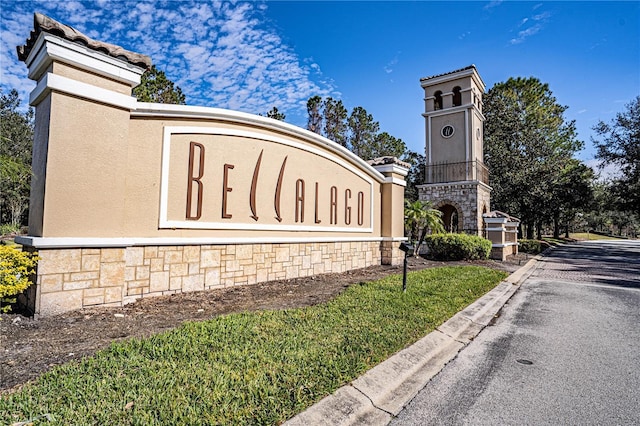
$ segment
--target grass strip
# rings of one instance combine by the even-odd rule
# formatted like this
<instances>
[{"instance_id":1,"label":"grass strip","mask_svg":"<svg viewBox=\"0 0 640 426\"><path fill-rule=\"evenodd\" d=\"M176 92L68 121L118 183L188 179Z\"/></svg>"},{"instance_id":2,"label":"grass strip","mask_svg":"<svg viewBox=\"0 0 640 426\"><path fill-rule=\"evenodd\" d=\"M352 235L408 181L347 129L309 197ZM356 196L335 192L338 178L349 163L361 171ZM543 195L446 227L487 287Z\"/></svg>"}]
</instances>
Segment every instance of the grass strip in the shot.
<instances>
[{"instance_id":1,"label":"grass strip","mask_svg":"<svg viewBox=\"0 0 640 426\"><path fill-rule=\"evenodd\" d=\"M208 321L186 323L176 329L145 339L133 339L117 343L91 357L57 367L17 392L3 396L0 402L0 425L36 419L33 424L86 425L91 424L145 425L192 424L278 424L295 415L398 351L422 337L485 293L506 277L506 273L481 267L465 266L427 269L409 274L407 293L401 293L402 275L394 275L375 282L353 285L329 303L306 308L233 314L217 317Z\"/></svg>"},{"instance_id":2,"label":"grass strip","mask_svg":"<svg viewBox=\"0 0 640 426\"><path fill-rule=\"evenodd\" d=\"M590 233L572 233L571 232L570 237L577 240L619 240L622 238L616 238L616 237L598 234Z\"/></svg>"}]
</instances>

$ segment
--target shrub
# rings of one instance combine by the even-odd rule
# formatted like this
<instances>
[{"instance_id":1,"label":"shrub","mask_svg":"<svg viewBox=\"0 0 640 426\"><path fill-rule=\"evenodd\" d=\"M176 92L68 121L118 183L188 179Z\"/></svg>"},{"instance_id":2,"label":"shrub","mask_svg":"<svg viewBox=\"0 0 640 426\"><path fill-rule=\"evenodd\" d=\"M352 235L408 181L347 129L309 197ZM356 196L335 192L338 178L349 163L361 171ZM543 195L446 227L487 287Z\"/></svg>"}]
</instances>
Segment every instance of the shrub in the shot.
<instances>
[{"instance_id":1,"label":"shrub","mask_svg":"<svg viewBox=\"0 0 640 426\"><path fill-rule=\"evenodd\" d=\"M473 235L449 233L451 234L434 234L427 237L425 241L429 250L429 255L435 259L442 260L467 260L488 259L490 254L492 245L490 241L484 238Z\"/></svg>"},{"instance_id":2,"label":"shrub","mask_svg":"<svg viewBox=\"0 0 640 426\"><path fill-rule=\"evenodd\" d=\"M10 235L12 234L16 234L20 232L20 226L18 225L7 224L4 224L0 225L0 236Z\"/></svg>"},{"instance_id":3,"label":"shrub","mask_svg":"<svg viewBox=\"0 0 640 426\"><path fill-rule=\"evenodd\" d=\"M29 287L30 283L29 276L34 273L38 258L35 254L21 251L11 246L0 246L0 311L5 312L11 311L11 304L16 302L15 296Z\"/></svg>"},{"instance_id":4,"label":"shrub","mask_svg":"<svg viewBox=\"0 0 640 426\"><path fill-rule=\"evenodd\" d=\"M539 254L543 249L541 243L541 241L533 239L521 239L517 242L519 242L519 251L524 253L535 254Z\"/></svg>"}]
</instances>

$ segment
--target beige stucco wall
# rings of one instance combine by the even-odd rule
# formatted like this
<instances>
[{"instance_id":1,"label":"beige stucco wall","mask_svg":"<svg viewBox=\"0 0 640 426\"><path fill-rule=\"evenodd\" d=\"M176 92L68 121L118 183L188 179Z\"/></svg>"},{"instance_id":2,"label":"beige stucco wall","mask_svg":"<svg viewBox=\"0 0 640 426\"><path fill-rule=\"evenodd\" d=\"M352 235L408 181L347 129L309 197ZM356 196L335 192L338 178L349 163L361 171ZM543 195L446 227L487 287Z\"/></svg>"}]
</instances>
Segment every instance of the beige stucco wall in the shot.
<instances>
[{"instance_id":1,"label":"beige stucco wall","mask_svg":"<svg viewBox=\"0 0 640 426\"><path fill-rule=\"evenodd\" d=\"M470 127L471 137L472 142L471 145L472 150L470 158L472 160L477 159L484 164L484 153L483 142L484 131L483 127L484 119L478 111L474 110L473 114L471 114L471 123Z\"/></svg>"},{"instance_id":2,"label":"beige stucco wall","mask_svg":"<svg viewBox=\"0 0 640 426\"><path fill-rule=\"evenodd\" d=\"M36 236L43 236L45 182L46 175L50 117L51 105L51 97L48 97L39 104L35 114L34 139L32 154L32 176L30 186L29 229L30 234Z\"/></svg>"},{"instance_id":3,"label":"beige stucco wall","mask_svg":"<svg viewBox=\"0 0 640 426\"><path fill-rule=\"evenodd\" d=\"M102 75L65 63L54 61L48 69L48 72L53 72L54 74L64 76L76 81L86 83L91 85L120 93L128 96L131 95L131 85L115 79L106 77Z\"/></svg>"},{"instance_id":4,"label":"beige stucco wall","mask_svg":"<svg viewBox=\"0 0 640 426\"><path fill-rule=\"evenodd\" d=\"M38 109L38 119L48 126L48 137L43 136L36 144L36 149L47 154L38 156L37 176L45 176L43 159L46 158L46 186L39 192L44 194L42 228L34 224L35 235L43 237L203 237L220 235L217 229L159 229L159 218L163 155L163 141L166 127L203 127L203 134L171 135L171 143L183 147L171 153L169 160L173 171L178 164L183 169L180 177L169 181L175 195L168 206L169 219L184 218L189 141L195 140L209 145L207 172L202 182L212 195L205 202L209 207L201 222L252 223L248 215L237 215L231 220L221 220L219 203L221 197L223 164L233 163L233 185L236 191L228 193L229 211L246 211L249 189L260 150L268 152L261 164L260 174L270 177L268 195L263 195L265 187L259 188L259 211L270 212L262 216L262 222L273 226L298 225L330 229L330 188L336 186L338 227L354 229L353 236L380 236L381 210L381 183L379 178L367 170L304 139L256 126L239 125L214 119L188 120L164 119L160 117L131 119L129 111L61 93L51 92ZM276 222L272 213L274 185L282 160L287 157L287 173L282 192L283 222ZM304 221L295 222L296 182L299 177L305 182ZM225 237L268 237L274 230L238 229L225 229ZM237 136L206 134L212 127L265 136L265 140ZM335 232L288 230L278 229L279 234L330 236ZM358 224L358 193L364 194L362 225ZM274 143L269 138L283 140L297 146ZM315 198L315 183L319 184L317 204ZM350 224L344 223L349 208ZM84 71L72 69L74 75ZM209 203L212 197L216 197L216 203ZM106 79L107 86L114 84ZM346 201L348 189L350 198Z\"/></svg>"},{"instance_id":5,"label":"beige stucco wall","mask_svg":"<svg viewBox=\"0 0 640 426\"><path fill-rule=\"evenodd\" d=\"M44 210L43 237L124 237L125 210L122 201L126 198L125 185L126 175L129 111L53 92L51 96L51 105Z\"/></svg>"},{"instance_id":6,"label":"beige stucco wall","mask_svg":"<svg viewBox=\"0 0 640 426\"><path fill-rule=\"evenodd\" d=\"M381 184L375 177L349 163L346 159L331 155L329 159L301 149L318 150L318 146L304 140L256 126L237 125L212 119L206 119L197 121L134 117L130 124L130 142L128 148L126 209L127 213L126 234L147 237L159 236L202 237L220 235L220 229L188 229L190 222L194 227L214 221L228 227L237 224L239 229L224 229L225 237L266 237L274 233L270 230L253 229L243 230L243 226L260 225L271 226L281 235L330 237L334 232L316 231L312 228L352 228L354 232L343 231L354 236L380 235ZM185 214L189 144L192 140L206 147L205 170L203 178L204 195L202 219L186 221ZM176 147L168 159L173 168L180 167L170 182L170 202L167 214L169 220L186 222L176 229L159 229L158 208L160 204L161 167L163 160L163 138L166 128L192 127L193 133L171 135L171 146ZM264 150L260 165L256 204L258 221L252 220L249 208L250 189L259 153ZM275 220L274 204L275 188L284 157L287 157L285 178L282 187L281 204L282 222ZM295 222L296 182L300 177L305 183L304 221ZM222 218L222 204L225 163L234 167L227 171L228 185L233 190L227 194L227 212L232 218ZM330 223L330 189L335 186L337 190L337 211L339 219L335 225ZM230 133L251 132L263 136L263 140L232 135L206 134L212 129L227 129ZM357 198L359 191L365 194L363 223L360 227L357 222ZM351 210L351 224L345 224L345 189L352 191L348 206ZM281 139L298 146L297 148L273 142L271 139ZM287 226L307 226L312 230L286 230ZM315 186L318 182L318 215L316 216ZM191 199L195 202L197 198L195 190ZM359 232L366 228L371 228L371 232ZM359 173L348 170L346 165Z\"/></svg>"},{"instance_id":7,"label":"beige stucco wall","mask_svg":"<svg viewBox=\"0 0 640 426\"><path fill-rule=\"evenodd\" d=\"M430 121L431 149L431 163L456 162L462 162L467 161L467 151L465 135L466 131L464 110L459 112L432 117ZM441 129L446 125L451 125L456 129L452 137L444 138L441 134Z\"/></svg>"}]
</instances>

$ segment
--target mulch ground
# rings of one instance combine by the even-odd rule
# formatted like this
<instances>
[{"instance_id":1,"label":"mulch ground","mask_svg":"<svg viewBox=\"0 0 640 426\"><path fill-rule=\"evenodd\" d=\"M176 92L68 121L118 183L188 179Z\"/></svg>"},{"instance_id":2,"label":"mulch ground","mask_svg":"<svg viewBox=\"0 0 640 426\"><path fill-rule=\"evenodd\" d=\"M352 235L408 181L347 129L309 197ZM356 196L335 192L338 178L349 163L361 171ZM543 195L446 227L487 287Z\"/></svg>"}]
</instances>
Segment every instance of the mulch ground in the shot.
<instances>
[{"instance_id":1,"label":"mulch ground","mask_svg":"<svg viewBox=\"0 0 640 426\"><path fill-rule=\"evenodd\" d=\"M402 266L384 266L380 265L338 274L327 274L310 277L270 282L247 286L239 286L202 292L147 298L119 308L96 308L73 311L57 316L33 319L17 314L0 314L0 394L13 391L57 365L91 355L117 341L135 337L145 337L174 328L186 321L202 321L216 316L235 312L282 309L309 306L325 302L333 298L350 285L378 279L390 274L402 273ZM409 261L408 270L415 270L448 265L478 265L513 272L524 264L524 257L512 258L505 262L486 261L464 262L440 262L411 257Z\"/></svg>"}]
</instances>

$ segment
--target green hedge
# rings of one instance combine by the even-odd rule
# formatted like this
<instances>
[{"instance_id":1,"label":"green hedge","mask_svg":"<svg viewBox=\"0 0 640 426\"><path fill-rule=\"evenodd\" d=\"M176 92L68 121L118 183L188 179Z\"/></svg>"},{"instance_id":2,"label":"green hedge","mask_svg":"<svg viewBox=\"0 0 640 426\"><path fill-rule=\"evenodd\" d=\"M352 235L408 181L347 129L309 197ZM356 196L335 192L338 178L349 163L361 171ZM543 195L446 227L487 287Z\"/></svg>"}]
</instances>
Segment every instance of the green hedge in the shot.
<instances>
[{"instance_id":1,"label":"green hedge","mask_svg":"<svg viewBox=\"0 0 640 426\"><path fill-rule=\"evenodd\" d=\"M491 251L492 245L490 241L484 238L477 236L464 234L451 233L447 234L435 234L427 236L425 240L429 251L429 256L435 259L442 260L469 260L488 259Z\"/></svg>"},{"instance_id":2,"label":"green hedge","mask_svg":"<svg viewBox=\"0 0 640 426\"><path fill-rule=\"evenodd\" d=\"M527 253L532 254L539 254L543 249L542 245L540 240L532 239L521 239L517 242L519 242L519 252Z\"/></svg>"}]
</instances>

